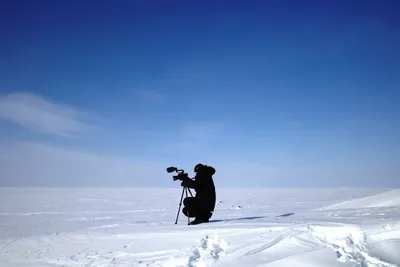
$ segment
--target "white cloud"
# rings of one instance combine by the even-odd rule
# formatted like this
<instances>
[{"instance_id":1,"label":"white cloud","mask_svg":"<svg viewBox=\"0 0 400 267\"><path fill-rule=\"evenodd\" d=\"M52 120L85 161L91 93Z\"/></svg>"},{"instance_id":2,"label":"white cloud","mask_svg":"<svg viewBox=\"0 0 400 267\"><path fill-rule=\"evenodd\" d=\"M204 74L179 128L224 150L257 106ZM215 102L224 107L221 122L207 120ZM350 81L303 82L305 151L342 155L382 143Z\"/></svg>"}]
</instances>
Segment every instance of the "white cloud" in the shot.
<instances>
[{"instance_id":1,"label":"white cloud","mask_svg":"<svg viewBox=\"0 0 400 267\"><path fill-rule=\"evenodd\" d=\"M19 125L33 131L45 134L49 134L67 137L72 137L87 132L95 127L87 122L89 118L89 116L73 107L53 102L37 95L26 93L15 93L0 97L0 119L6 120Z\"/></svg>"}]
</instances>

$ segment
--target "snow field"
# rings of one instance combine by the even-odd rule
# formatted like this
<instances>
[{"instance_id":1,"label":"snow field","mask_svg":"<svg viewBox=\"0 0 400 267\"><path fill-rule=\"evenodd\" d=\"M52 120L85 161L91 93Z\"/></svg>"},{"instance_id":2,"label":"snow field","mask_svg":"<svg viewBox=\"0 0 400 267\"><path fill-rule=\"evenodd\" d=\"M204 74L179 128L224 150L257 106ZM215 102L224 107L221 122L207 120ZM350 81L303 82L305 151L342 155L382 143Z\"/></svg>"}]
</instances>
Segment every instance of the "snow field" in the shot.
<instances>
[{"instance_id":1,"label":"snow field","mask_svg":"<svg viewBox=\"0 0 400 267\"><path fill-rule=\"evenodd\" d=\"M42 189L1 189L0 224L0 266L86 266L164 266L186 267L215 266L275 266L314 266L323 267L334 266L385 267L400 266L400 190L340 189L318 190L311 194L311 190L271 190L267 189L251 190L223 189L218 192L218 205L211 223L187 226L187 219L181 214L177 225L174 224L180 195L178 189Z\"/></svg>"}]
</instances>

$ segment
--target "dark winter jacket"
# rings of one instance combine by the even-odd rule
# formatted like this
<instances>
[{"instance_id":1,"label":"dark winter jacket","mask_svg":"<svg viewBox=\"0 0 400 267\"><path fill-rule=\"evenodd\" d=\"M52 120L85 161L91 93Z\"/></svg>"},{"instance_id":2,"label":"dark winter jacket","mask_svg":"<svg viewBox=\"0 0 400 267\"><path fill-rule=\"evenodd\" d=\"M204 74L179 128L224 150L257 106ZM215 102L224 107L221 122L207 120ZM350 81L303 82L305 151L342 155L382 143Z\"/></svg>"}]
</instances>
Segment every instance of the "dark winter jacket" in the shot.
<instances>
[{"instance_id":1,"label":"dark winter jacket","mask_svg":"<svg viewBox=\"0 0 400 267\"><path fill-rule=\"evenodd\" d=\"M195 197L199 199L202 207L206 211L214 211L216 202L216 192L214 182L212 177L216 171L213 167L205 165L201 170L199 170L193 180L189 178L187 178L182 181L182 185L187 187L192 188L197 192Z\"/></svg>"}]
</instances>

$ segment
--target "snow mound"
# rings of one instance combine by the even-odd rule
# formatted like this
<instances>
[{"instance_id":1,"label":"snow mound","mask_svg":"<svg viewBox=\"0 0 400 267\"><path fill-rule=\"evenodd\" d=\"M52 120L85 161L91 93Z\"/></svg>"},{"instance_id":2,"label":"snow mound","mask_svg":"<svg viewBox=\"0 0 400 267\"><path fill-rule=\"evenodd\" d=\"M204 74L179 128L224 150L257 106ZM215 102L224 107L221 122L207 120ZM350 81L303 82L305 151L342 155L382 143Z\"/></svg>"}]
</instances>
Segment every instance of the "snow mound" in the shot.
<instances>
[{"instance_id":1,"label":"snow mound","mask_svg":"<svg viewBox=\"0 0 400 267\"><path fill-rule=\"evenodd\" d=\"M192 254L189 258L188 267L204 267L208 266L214 262L225 256L225 251L227 247L227 244L225 240L221 239L215 234L212 237L208 235L202 238L200 245L194 247L192 253Z\"/></svg>"},{"instance_id":2,"label":"snow mound","mask_svg":"<svg viewBox=\"0 0 400 267\"><path fill-rule=\"evenodd\" d=\"M393 190L382 193L375 195L352 200L346 201L326 207L321 208L318 210L348 209L372 208L385 207L400 207L400 189Z\"/></svg>"},{"instance_id":3,"label":"snow mound","mask_svg":"<svg viewBox=\"0 0 400 267\"><path fill-rule=\"evenodd\" d=\"M356 266L365 267L391 267L400 266L400 256L398 252L400 251L400 224L397 225L383 226L368 230L363 230L356 227L348 226L339 227L321 226L309 226L309 229L312 233L324 246L332 248L335 252L338 260L342 262L353 262L357 264Z\"/></svg>"}]
</instances>

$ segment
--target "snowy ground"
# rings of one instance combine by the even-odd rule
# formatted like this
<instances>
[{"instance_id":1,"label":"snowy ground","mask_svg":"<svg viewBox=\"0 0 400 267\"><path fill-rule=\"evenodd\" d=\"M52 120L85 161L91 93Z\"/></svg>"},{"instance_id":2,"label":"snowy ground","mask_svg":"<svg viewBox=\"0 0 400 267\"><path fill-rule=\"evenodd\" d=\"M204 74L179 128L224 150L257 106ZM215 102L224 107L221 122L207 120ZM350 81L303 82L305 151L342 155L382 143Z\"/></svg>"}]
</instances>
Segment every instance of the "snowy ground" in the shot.
<instances>
[{"instance_id":1,"label":"snowy ground","mask_svg":"<svg viewBox=\"0 0 400 267\"><path fill-rule=\"evenodd\" d=\"M182 188L172 189L0 189L0 266L14 267L23 266L82 266L86 267L101 266L230 266L308 267L347 266L400 266L400 190L358 190L350 189L276 190L256 189L252 190L224 189L217 191L219 201L212 223L188 226L187 219L181 213L177 226L175 221Z\"/></svg>"}]
</instances>

